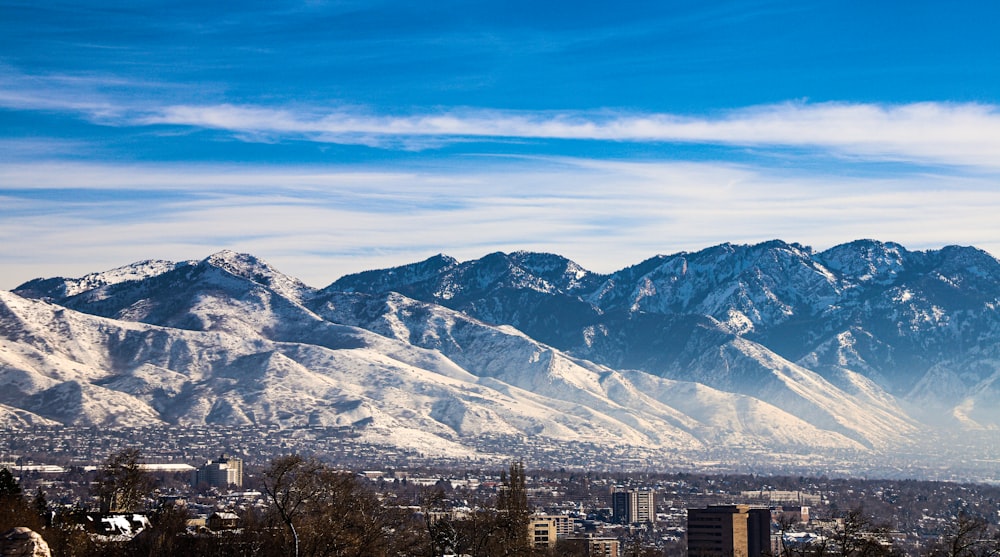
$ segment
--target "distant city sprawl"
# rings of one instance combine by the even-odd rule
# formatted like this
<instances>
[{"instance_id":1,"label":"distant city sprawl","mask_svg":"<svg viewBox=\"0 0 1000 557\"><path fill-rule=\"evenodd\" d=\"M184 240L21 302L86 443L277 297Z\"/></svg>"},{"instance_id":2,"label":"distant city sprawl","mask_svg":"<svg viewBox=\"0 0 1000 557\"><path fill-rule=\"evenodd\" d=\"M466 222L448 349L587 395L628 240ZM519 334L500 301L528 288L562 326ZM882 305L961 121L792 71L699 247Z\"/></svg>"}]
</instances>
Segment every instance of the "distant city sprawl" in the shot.
<instances>
[{"instance_id":1,"label":"distant city sprawl","mask_svg":"<svg viewBox=\"0 0 1000 557\"><path fill-rule=\"evenodd\" d=\"M671 463L667 452L656 471L616 450L600 454L599 447L544 447L510 440L492 448L524 451L514 460L499 455L479 459L430 457L367 444L346 431L195 428L104 430L98 428L37 428L16 438L4 432L5 461L0 464L0 534L17 525L36 533L15 530L1 548L42 537L54 556L179 555L316 555L337 549L340 555L374 556L391 555L683 556L782 555L806 557L831 554L937 556L949 544L971 544L983 551L994 549L995 518L1000 512L1000 487L970 483L755 473L713 470L710 463Z\"/></svg>"}]
</instances>

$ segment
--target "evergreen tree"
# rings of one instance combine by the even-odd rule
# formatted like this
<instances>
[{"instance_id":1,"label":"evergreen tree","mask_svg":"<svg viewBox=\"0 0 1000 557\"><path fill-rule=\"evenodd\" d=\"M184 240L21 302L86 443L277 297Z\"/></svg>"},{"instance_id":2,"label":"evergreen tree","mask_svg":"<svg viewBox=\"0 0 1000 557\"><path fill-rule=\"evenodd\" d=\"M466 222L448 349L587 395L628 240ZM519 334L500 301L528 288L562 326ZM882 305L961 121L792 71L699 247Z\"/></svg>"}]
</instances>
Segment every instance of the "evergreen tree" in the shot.
<instances>
[{"instance_id":1,"label":"evergreen tree","mask_svg":"<svg viewBox=\"0 0 1000 557\"><path fill-rule=\"evenodd\" d=\"M501 555L525 555L529 553L531 546L528 529L531 511L528 504L524 466L523 462L513 462L509 468L509 473L501 473L501 489L497 501L497 516L499 535L497 540L500 544Z\"/></svg>"},{"instance_id":2,"label":"evergreen tree","mask_svg":"<svg viewBox=\"0 0 1000 557\"><path fill-rule=\"evenodd\" d=\"M47 500L44 491L39 487L38 487L32 500L32 506L35 511L42 520L46 526L49 526L51 522L51 518Z\"/></svg>"},{"instance_id":3,"label":"evergreen tree","mask_svg":"<svg viewBox=\"0 0 1000 557\"><path fill-rule=\"evenodd\" d=\"M20 526L36 529L40 527L39 519L23 496L21 487L8 468L0 468L0 533L13 527Z\"/></svg>"},{"instance_id":4,"label":"evergreen tree","mask_svg":"<svg viewBox=\"0 0 1000 557\"><path fill-rule=\"evenodd\" d=\"M4 467L0 469L0 498L19 498L22 493L21 487L14 477L10 470Z\"/></svg>"}]
</instances>

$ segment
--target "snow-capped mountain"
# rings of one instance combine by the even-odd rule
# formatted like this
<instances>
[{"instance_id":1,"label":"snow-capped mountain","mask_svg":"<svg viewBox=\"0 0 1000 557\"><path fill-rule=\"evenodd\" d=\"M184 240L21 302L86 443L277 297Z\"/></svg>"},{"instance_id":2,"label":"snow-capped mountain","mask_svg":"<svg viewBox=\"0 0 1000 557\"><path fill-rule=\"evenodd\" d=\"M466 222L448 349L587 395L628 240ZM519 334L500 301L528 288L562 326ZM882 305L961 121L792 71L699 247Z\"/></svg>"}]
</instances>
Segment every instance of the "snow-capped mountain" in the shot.
<instances>
[{"instance_id":1,"label":"snow-capped mountain","mask_svg":"<svg viewBox=\"0 0 1000 557\"><path fill-rule=\"evenodd\" d=\"M250 255L224 251L197 262L148 261L78 279L36 279L0 296L0 422L10 428L34 424L223 424L273 426L349 426L376 440L454 454L471 451L469 441L483 434L533 437L559 443L586 441L685 451L714 449L815 452L838 450L878 453L916 444L932 431L1000 430L1000 262L979 249L956 247L915 253L895 244L863 240L816 252L804 246L776 241L747 246L723 244L697 252L655 257L607 276L593 273L560 256L535 253L495 253L466 263L441 255L411 265L345 276L324 289L311 288Z\"/></svg>"},{"instance_id":2,"label":"snow-capped mountain","mask_svg":"<svg viewBox=\"0 0 1000 557\"><path fill-rule=\"evenodd\" d=\"M636 369L680 380L695 380L724 390L755 394L774 378L773 361L754 369L734 365L734 347L751 341L775 357L814 372L839 389L897 400L900 404L933 402L948 405L947 415L982 391L1000 367L1000 261L976 248L950 246L937 251L911 252L896 244L862 240L817 253L800 245L774 241L748 246L720 245L697 252L655 257L607 276L575 271L572 281L544 281L545 289L538 288L539 278L513 284L512 278L529 274L522 254L495 254L443 270L438 276L394 284L394 290L429 303L444 305L488 322L508 324L567 353L617 369ZM358 284L359 275L343 277L325 290L383 293L377 272L368 272L366 284ZM497 276L493 282L451 284L458 267L466 276ZM535 261L547 257L551 268L576 268L559 257L533 254ZM934 392L942 379L951 383L949 389ZM480 266L491 269L490 273L475 271ZM441 295L460 290L463 296ZM991 427L997 423L989 419L982 425Z\"/></svg>"}]
</instances>

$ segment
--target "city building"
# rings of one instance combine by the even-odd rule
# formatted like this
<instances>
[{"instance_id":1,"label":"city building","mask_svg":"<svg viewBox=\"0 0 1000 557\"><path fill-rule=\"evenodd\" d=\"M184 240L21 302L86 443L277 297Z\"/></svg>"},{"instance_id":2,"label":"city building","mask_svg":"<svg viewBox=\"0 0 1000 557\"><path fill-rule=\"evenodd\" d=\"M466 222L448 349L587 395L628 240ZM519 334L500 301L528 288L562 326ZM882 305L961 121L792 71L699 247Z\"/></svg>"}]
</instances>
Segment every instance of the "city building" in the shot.
<instances>
[{"instance_id":1,"label":"city building","mask_svg":"<svg viewBox=\"0 0 1000 557\"><path fill-rule=\"evenodd\" d=\"M742 491L740 496L746 499L760 499L772 503L776 503L806 505L819 505L822 500L822 496L818 494L809 493L801 491L767 490L756 490Z\"/></svg>"},{"instance_id":2,"label":"city building","mask_svg":"<svg viewBox=\"0 0 1000 557\"><path fill-rule=\"evenodd\" d=\"M688 557L760 557L771 553L771 535L770 531L771 511L767 508L752 507L748 505L726 505L722 506L710 506L704 509L688 509Z\"/></svg>"},{"instance_id":3,"label":"city building","mask_svg":"<svg viewBox=\"0 0 1000 557\"><path fill-rule=\"evenodd\" d=\"M547 516L533 515L529 521L529 537L534 548L547 548L555 546L557 539L557 533L555 521L551 517Z\"/></svg>"},{"instance_id":4,"label":"city building","mask_svg":"<svg viewBox=\"0 0 1000 557\"><path fill-rule=\"evenodd\" d=\"M543 518L549 520L554 524L557 537L564 537L573 534L576 528L577 521L575 517L564 514L550 514L536 513L532 518Z\"/></svg>"},{"instance_id":5,"label":"city building","mask_svg":"<svg viewBox=\"0 0 1000 557\"><path fill-rule=\"evenodd\" d=\"M209 529L215 531L226 530L230 530L238 528L240 519L237 514L230 512L215 512L207 518L206 524Z\"/></svg>"},{"instance_id":6,"label":"city building","mask_svg":"<svg viewBox=\"0 0 1000 557\"><path fill-rule=\"evenodd\" d=\"M790 524L809 523L810 519L809 511L810 507L806 506L790 505L772 507L772 521L779 524L783 522Z\"/></svg>"},{"instance_id":7,"label":"city building","mask_svg":"<svg viewBox=\"0 0 1000 557\"><path fill-rule=\"evenodd\" d=\"M192 486L196 487L202 484L215 487L226 488L232 485L242 488L243 478L243 461L237 458L227 457L224 453L220 458L209 462L192 472Z\"/></svg>"},{"instance_id":8,"label":"city building","mask_svg":"<svg viewBox=\"0 0 1000 557\"><path fill-rule=\"evenodd\" d=\"M615 521L622 524L630 524L651 523L655 522L655 508L654 491L647 489L626 489L616 486L612 493L612 512Z\"/></svg>"},{"instance_id":9,"label":"city building","mask_svg":"<svg viewBox=\"0 0 1000 557\"><path fill-rule=\"evenodd\" d=\"M580 549L585 548L587 557L620 557L620 543L618 539L612 537L608 537L586 536L588 537L574 537L566 538L563 543L568 547L574 549L574 554L578 554Z\"/></svg>"}]
</instances>

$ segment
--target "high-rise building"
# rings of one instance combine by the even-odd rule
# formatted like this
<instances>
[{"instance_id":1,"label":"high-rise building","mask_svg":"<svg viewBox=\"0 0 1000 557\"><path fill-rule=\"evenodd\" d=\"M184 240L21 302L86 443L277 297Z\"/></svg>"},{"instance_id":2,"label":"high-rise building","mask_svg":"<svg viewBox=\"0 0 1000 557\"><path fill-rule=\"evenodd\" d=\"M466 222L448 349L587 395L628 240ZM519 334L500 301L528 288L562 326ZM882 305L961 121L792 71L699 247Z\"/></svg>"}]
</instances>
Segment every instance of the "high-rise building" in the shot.
<instances>
[{"instance_id":1,"label":"high-rise building","mask_svg":"<svg viewBox=\"0 0 1000 557\"><path fill-rule=\"evenodd\" d=\"M192 485L195 487L203 483L211 486L224 488L234 484L237 487L242 487L243 473L243 461L237 458L227 457L224 453L219 459L209 462L197 469L192 474Z\"/></svg>"},{"instance_id":2,"label":"high-rise building","mask_svg":"<svg viewBox=\"0 0 1000 557\"><path fill-rule=\"evenodd\" d=\"M612 496L612 510L615 521L624 524L651 523L655 522L655 508L654 491L647 489L626 489L615 486Z\"/></svg>"},{"instance_id":3,"label":"high-rise building","mask_svg":"<svg viewBox=\"0 0 1000 557\"><path fill-rule=\"evenodd\" d=\"M688 557L758 557L769 554L771 550L771 538L770 533L771 513L768 508L757 508L746 505L728 505L724 506L710 506L704 509L688 509Z\"/></svg>"},{"instance_id":4,"label":"high-rise building","mask_svg":"<svg viewBox=\"0 0 1000 557\"><path fill-rule=\"evenodd\" d=\"M554 547L557 540L557 533L556 524L552 517L535 515L530 518L528 527L529 529L529 536L533 547L540 548Z\"/></svg>"}]
</instances>

